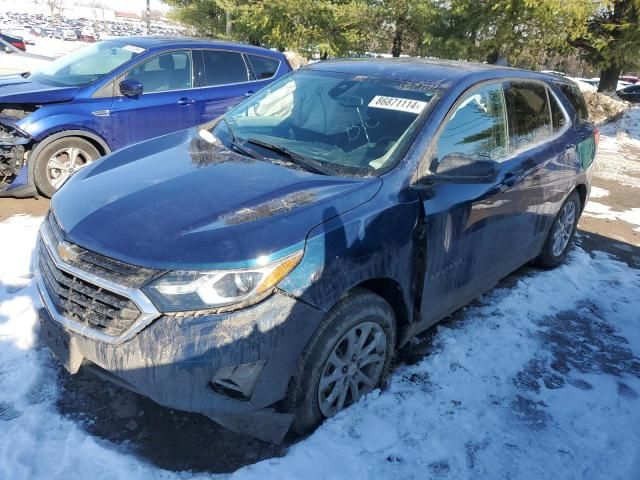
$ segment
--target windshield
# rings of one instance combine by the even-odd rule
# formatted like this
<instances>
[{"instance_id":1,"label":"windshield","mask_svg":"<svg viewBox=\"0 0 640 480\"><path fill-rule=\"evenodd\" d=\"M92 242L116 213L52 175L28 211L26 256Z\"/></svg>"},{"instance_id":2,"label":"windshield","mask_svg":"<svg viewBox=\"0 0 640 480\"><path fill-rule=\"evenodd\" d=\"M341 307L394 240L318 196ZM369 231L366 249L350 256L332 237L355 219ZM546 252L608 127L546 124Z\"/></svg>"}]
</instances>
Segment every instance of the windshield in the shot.
<instances>
[{"instance_id":1,"label":"windshield","mask_svg":"<svg viewBox=\"0 0 640 480\"><path fill-rule=\"evenodd\" d=\"M145 51L143 48L124 44L119 41L109 40L92 44L79 50L64 56L52 62L33 74L30 79L43 83L55 86L83 86L98 80L118 67L136 57Z\"/></svg>"},{"instance_id":2,"label":"windshield","mask_svg":"<svg viewBox=\"0 0 640 480\"><path fill-rule=\"evenodd\" d=\"M401 146L418 126L417 120L433 96L423 84L339 73L308 70L302 70L285 77L243 102L225 115L226 122L218 122L213 130L214 135L226 144L241 143L259 152L263 157L287 157L289 161L296 160L299 165L304 159L333 174L363 176L374 175L395 165L401 151Z\"/></svg>"}]
</instances>

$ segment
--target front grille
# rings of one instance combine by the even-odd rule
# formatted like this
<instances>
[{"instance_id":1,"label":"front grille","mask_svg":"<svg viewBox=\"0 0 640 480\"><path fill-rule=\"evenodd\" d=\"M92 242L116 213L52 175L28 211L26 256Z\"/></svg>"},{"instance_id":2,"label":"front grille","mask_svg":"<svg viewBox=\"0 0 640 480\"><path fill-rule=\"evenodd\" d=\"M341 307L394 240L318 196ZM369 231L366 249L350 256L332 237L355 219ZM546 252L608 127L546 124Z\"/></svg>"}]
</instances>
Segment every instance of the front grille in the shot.
<instances>
[{"instance_id":1,"label":"front grille","mask_svg":"<svg viewBox=\"0 0 640 480\"><path fill-rule=\"evenodd\" d=\"M142 314L140 310L133 301L128 298L100 287L60 269L58 269L41 239L39 245L38 264L43 283L59 314L82 325L86 326L106 335L117 337L131 327Z\"/></svg>"},{"instance_id":2,"label":"front grille","mask_svg":"<svg viewBox=\"0 0 640 480\"><path fill-rule=\"evenodd\" d=\"M91 274L117 284L130 288L139 288L163 272L157 270L145 268L129 264L85 249L77 245L68 244L74 253L73 259L66 262L70 265ZM49 213L47 219L44 223L44 227L52 240L57 244L65 241L65 236L63 231L52 213Z\"/></svg>"}]
</instances>

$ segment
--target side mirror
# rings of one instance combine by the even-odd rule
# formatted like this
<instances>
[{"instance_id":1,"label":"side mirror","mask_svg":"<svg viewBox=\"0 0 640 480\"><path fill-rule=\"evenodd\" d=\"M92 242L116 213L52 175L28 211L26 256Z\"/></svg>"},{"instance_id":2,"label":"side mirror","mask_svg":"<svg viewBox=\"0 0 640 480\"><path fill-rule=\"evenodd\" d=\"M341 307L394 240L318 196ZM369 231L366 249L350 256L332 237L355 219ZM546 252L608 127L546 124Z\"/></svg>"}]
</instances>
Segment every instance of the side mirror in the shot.
<instances>
[{"instance_id":1,"label":"side mirror","mask_svg":"<svg viewBox=\"0 0 640 480\"><path fill-rule=\"evenodd\" d=\"M457 153L453 153L443 157L435 173L428 175L421 180L421 183L429 185L439 183L489 183L496 180L498 172L498 165L496 161L475 158L467 155Z\"/></svg>"},{"instance_id":2,"label":"side mirror","mask_svg":"<svg viewBox=\"0 0 640 480\"><path fill-rule=\"evenodd\" d=\"M127 79L120 82L119 87L120 93L126 97L135 98L143 94L143 85L138 81L134 79Z\"/></svg>"}]
</instances>

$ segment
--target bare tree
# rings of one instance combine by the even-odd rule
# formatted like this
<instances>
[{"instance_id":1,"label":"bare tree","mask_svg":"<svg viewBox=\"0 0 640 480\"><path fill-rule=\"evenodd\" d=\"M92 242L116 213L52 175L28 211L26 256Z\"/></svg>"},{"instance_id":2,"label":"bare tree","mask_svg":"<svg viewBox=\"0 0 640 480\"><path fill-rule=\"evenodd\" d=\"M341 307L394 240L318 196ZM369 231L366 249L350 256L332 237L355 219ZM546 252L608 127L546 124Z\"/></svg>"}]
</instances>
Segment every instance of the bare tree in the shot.
<instances>
[{"instance_id":1,"label":"bare tree","mask_svg":"<svg viewBox=\"0 0 640 480\"><path fill-rule=\"evenodd\" d=\"M57 23L57 19L56 15L61 15L63 8L63 0L46 0L46 3L50 10L51 14L51 23L54 27Z\"/></svg>"}]
</instances>

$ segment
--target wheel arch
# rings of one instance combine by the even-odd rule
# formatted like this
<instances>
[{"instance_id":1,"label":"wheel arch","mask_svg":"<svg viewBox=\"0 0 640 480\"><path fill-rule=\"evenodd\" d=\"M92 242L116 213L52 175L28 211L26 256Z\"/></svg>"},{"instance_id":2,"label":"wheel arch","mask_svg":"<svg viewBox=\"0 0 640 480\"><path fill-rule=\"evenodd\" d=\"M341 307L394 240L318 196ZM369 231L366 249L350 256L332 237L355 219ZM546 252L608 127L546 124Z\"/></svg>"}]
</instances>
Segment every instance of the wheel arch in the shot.
<instances>
[{"instance_id":1,"label":"wheel arch","mask_svg":"<svg viewBox=\"0 0 640 480\"><path fill-rule=\"evenodd\" d=\"M402 335L409 327L411 322L409 310L402 288L399 282L391 278L384 277L366 280L353 287L347 294L355 289L362 288L367 290L377 295L387 302L391 307L394 313L396 320L396 328L397 332L396 339L396 343L400 342L404 335Z\"/></svg>"},{"instance_id":2,"label":"wheel arch","mask_svg":"<svg viewBox=\"0 0 640 480\"><path fill-rule=\"evenodd\" d=\"M581 183L580 183L578 184L577 184L574 190L578 193L580 199L581 205L581 211L583 211L585 207L587 199L587 188L585 184Z\"/></svg>"},{"instance_id":3,"label":"wheel arch","mask_svg":"<svg viewBox=\"0 0 640 480\"><path fill-rule=\"evenodd\" d=\"M35 162L31 160L37 157L42 151L45 148L54 141L65 138L74 137L80 138L89 142L96 147L102 156L111 153L111 149L105 140L95 133L85 130L75 129L70 130L63 130L47 136L42 140L36 143L30 151L27 164L28 166L28 180L30 184L34 184L34 170Z\"/></svg>"}]
</instances>

